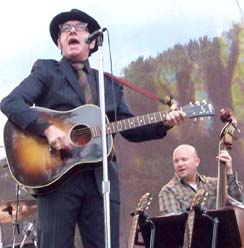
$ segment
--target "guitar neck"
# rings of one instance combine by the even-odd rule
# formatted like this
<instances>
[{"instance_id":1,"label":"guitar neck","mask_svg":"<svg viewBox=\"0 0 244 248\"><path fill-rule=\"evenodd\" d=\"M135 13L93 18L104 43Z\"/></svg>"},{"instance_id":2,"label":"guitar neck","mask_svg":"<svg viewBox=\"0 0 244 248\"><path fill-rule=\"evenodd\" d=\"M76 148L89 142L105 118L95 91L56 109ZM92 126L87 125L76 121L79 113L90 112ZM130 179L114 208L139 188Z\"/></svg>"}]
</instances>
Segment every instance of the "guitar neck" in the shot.
<instances>
[{"instance_id":1,"label":"guitar neck","mask_svg":"<svg viewBox=\"0 0 244 248\"><path fill-rule=\"evenodd\" d=\"M139 127L147 125L165 121L166 120L167 112L156 112L152 113L149 113L145 115L142 115L125 119L110 123L107 124L106 129L106 133L109 135L119 132ZM208 116L213 116L214 114L214 110L212 105L211 104L203 103L199 103L193 104L191 103L180 108L185 113L188 118L194 118ZM100 126L96 126L91 128L91 130L93 137L100 137L102 132L101 133L101 128Z\"/></svg>"},{"instance_id":2,"label":"guitar neck","mask_svg":"<svg viewBox=\"0 0 244 248\"><path fill-rule=\"evenodd\" d=\"M165 120L166 118L166 114L168 113L162 112L153 112L155 113L151 113L144 115L129 118L114 122L107 124L106 129L107 134L109 135L123 131L143 126L160 122ZM101 135L101 130L100 126L92 127L92 131L93 137L100 137Z\"/></svg>"},{"instance_id":3,"label":"guitar neck","mask_svg":"<svg viewBox=\"0 0 244 248\"><path fill-rule=\"evenodd\" d=\"M131 229L128 241L128 248L134 248L135 246L135 241L137 228L139 216L139 214L138 214L134 216L133 219L131 227Z\"/></svg>"}]
</instances>

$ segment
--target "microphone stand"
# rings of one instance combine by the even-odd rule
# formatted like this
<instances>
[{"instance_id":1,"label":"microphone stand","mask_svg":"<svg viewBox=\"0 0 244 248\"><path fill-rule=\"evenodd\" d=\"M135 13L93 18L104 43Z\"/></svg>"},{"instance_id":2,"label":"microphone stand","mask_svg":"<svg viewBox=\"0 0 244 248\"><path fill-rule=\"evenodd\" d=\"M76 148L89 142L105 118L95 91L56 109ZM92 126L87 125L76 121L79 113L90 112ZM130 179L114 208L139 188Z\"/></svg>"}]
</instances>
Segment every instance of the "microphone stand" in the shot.
<instances>
[{"instance_id":1,"label":"microphone stand","mask_svg":"<svg viewBox=\"0 0 244 248\"><path fill-rule=\"evenodd\" d=\"M140 211L140 214L145 218L145 222L150 224L151 231L150 236L150 244L149 248L154 248L155 239L155 235L156 227L154 223L150 217L143 211Z\"/></svg>"},{"instance_id":2,"label":"microphone stand","mask_svg":"<svg viewBox=\"0 0 244 248\"><path fill-rule=\"evenodd\" d=\"M210 216L207 212L207 210L199 206L196 207L201 211L202 216L205 217L212 222L213 226L212 239L212 243L211 248L216 248L217 240L217 233L219 221L217 217L214 217L214 218Z\"/></svg>"},{"instance_id":3,"label":"microphone stand","mask_svg":"<svg viewBox=\"0 0 244 248\"><path fill-rule=\"evenodd\" d=\"M2 229L2 225L0 222L0 248L4 248L3 245L3 234Z\"/></svg>"},{"instance_id":4,"label":"microphone stand","mask_svg":"<svg viewBox=\"0 0 244 248\"><path fill-rule=\"evenodd\" d=\"M105 236L105 246L106 248L110 248L111 246L111 241L110 220L110 204L109 200L110 188L110 183L108 179L108 172L107 153L107 149L106 128L105 103L104 79L103 62L102 46L103 40L103 36L101 35L97 37L97 41L99 57L99 93L100 109L101 119L102 147L103 169L103 177L102 188L103 192L104 212Z\"/></svg>"}]
</instances>

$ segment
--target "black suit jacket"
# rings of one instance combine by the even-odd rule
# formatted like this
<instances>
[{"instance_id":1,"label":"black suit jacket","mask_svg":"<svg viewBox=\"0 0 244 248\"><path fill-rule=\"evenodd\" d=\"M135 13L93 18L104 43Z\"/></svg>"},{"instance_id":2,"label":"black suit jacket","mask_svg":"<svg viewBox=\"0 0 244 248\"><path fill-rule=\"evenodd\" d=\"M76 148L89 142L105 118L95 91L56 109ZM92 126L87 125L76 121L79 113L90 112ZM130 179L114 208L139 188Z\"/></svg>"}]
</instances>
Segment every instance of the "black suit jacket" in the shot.
<instances>
[{"instance_id":1,"label":"black suit jacket","mask_svg":"<svg viewBox=\"0 0 244 248\"><path fill-rule=\"evenodd\" d=\"M6 97L1 102L1 111L7 115L8 119L17 125L21 128L30 132L34 135L41 135L43 132L50 124L39 118L38 114L31 106L39 106L55 110L70 110L81 105L85 104L84 96L78 81L69 61L64 58L60 62L53 60L37 60L34 64L30 75L26 78ZM123 92L123 87L117 83L113 83L110 78L104 77L106 115L111 123L115 120L115 111L118 120L128 118L133 116L128 107L124 99ZM125 131L121 133L128 141L139 142L148 140L161 138L165 136L168 128L159 123ZM108 167L109 179L111 184L110 199L119 202L119 187L115 162L109 160ZM93 91L95 102L99 106L98 93L98 74L96 70L92 69L88 66L88 74L89 82ZM99 191L101 192L101 184L103 176L101 167L94 170Z\"/></svg>"}]
</instances>

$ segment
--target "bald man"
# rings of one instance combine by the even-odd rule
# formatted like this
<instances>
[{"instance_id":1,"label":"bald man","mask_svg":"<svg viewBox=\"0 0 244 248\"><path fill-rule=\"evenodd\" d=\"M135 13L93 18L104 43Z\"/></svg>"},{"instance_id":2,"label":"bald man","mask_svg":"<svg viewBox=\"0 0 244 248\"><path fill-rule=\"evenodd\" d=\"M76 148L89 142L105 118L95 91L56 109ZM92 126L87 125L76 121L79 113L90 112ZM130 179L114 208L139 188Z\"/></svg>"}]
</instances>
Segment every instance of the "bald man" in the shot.
<instances>
[{"instance_id":1,"label":"bald man","mask_svg":"<svg viewBox=\"0 0 244 248\"><path fill-rule=\"evenodd\" d=\"M208 195L207 199L204 203L204 208L209 209L215 209L216 205L217 185L217 178L209 177L199 174L198 169L200 163L200 159L194 146L184 144L175 148L173 152L173 162L175 173L172 179L164 186L162 188L159 194L159 203L160 211L162 215L179 214L187 211L188 210L197 190L203 188L208 191ZM228 194L235 199L243 203L243 188L241 183L237 181L236 177L233 173L232 166L232 159L230 155L226 150L222 150L218 156L215 158L226 163L226 169L228 189Z\"/></svg>"}]
</instances>

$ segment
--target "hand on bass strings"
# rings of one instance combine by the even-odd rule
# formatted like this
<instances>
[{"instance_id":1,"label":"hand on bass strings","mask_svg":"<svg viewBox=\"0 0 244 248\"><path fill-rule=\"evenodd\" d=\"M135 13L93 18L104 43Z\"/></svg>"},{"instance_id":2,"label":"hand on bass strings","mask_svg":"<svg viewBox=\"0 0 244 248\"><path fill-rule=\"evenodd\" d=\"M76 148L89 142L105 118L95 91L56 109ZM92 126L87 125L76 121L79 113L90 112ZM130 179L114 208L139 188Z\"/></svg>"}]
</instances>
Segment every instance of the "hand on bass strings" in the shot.
<instances>
[{"instance_id":1,"label":"hand on bass strings","mask_svg":"<svg viewBox=\"0 0 244 248\"><path fill-rule=\"evenodd\" d=\"M226 166L226 174L233 174L232 165L232 158L227 150L222 150L220 151L218 156L216 156L216 159L220 161L225 162Z\"/></svg>"}]
</instances>

